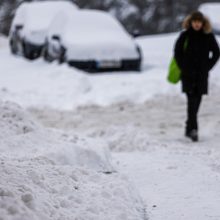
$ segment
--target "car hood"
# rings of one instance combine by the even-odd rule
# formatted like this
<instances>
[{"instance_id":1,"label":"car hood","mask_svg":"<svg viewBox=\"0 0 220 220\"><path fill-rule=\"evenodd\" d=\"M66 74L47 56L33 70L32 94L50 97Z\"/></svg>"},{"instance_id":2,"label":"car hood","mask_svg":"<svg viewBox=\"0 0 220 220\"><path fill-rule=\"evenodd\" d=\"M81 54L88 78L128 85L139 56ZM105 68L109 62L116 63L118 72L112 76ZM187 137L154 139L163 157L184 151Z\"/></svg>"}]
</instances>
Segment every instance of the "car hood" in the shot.
<instances>
[{"instance_id":1,"label":"car hood","mask_svg":"<svg viewBox=\"0 0 220 220\"><path fill-rule=\"evenodd\" d=\"M72 38L68 37L64 40L63 44L66 49L66 55L68 60L110 60L133 59L138 59L139 55L137 51L135 43L132 38L126 37L122 38L112 35L107 35L103 34L98 36L93 35L93 36L85 35L81 37L73 36Z\"/></svg>"},{"instance_id":2,"label":"car hood","mask_svg":"<svg viewBox=\"0 0 220 220\"><path fill-rule=\"evenodd\" d=\"M45 42L46 34L46 30L35 30L25 29L22 34L26 41L28 41L30 43L37 45L43 45Z\"/></svg>"}]
</instances>

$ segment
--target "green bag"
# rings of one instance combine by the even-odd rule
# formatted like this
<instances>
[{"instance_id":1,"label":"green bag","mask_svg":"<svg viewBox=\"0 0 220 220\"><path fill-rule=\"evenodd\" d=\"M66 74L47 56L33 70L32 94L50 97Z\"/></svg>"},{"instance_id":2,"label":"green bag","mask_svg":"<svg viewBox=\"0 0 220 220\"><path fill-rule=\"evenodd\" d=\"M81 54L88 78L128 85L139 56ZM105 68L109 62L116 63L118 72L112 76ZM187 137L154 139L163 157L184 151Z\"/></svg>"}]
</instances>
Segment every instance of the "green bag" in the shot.
<instances>
[{"instance_id":1,"label":"green bag","mask_svg":"<svg viewBox=\"0 0 220 220\"><path fill-rule=\"evenodd\" d=\"M177 63L175 58L172 58L169 66L168 81L173 84L177 84L180 80L181 76L181 71Z\"/></svg>"},{"instance_id":2,"label":"green bag","mask_svg":"<svg viewBox=\"0 0 220 220\"><path fill-rule=\"evenodd\" d=\"M169 67L168 76L167 78L168 82L173 83L171 84L176 84L180 81L181 77L181 70L177 63L175 58L173 57L171 60ZM184 43L184 52L187 48L188 44L188 39L186 39Z\"/></svg>"}]
</instances>

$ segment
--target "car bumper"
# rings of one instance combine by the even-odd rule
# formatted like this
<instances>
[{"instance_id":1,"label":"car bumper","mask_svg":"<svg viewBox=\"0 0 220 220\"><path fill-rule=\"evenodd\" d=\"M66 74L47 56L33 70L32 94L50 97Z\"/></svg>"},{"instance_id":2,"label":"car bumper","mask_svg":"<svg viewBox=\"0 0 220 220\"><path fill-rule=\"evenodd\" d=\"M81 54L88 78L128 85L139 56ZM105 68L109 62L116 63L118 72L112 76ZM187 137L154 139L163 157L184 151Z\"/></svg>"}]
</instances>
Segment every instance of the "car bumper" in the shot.
<instances>
[{"instance_id":1,"label":"car bumper","mask_svg":"<svg viewBox=\"0 0 220 220\"><path fill-rule=\"evenodd\" d=\"M68 61L68 63L69 65L82 70L89 72L97 72L116 71L140 71L141 69L141 59L132 59L128 60L121 60L120 68L119 66L116 67L112 66L105 67L101 67L98 65L98 61L91 60L87 61L73 61L75 60Z\"/></svg>"},{"instance_id":2,"label":"car bumper","mask_svg":"<svg viewBox=\"0 0 220 220\"><path fill-rule=\"evenodd\" d=\"M28 42L24 42L26 48L26 52L29 54L33 54L36 58L39 57L42 51L43 47L43 45L38 45Z\"/></svg>"}]
</instances>

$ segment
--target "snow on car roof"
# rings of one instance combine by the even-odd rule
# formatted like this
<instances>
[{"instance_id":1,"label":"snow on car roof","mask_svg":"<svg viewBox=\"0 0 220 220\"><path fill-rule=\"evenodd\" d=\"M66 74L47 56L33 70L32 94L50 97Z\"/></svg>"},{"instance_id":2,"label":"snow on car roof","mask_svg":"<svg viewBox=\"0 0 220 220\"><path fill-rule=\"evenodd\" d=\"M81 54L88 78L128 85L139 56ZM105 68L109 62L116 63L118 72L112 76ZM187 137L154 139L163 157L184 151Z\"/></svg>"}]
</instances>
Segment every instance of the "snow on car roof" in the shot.
<instances>
[{"instance_id":1,"label":"snow on car roof","mask_svg":"<svg viewBox=\"0 0 220 220\"><path fill-rule=\"evenodd\" d=\"M78 38L80 42L83 40L83 37L88 43L89 39L93 36L98 42L100 39L107 38L118 38L118 37L125 40L131 39L131 38L127 32L119 22L111 15L105 12L100 11L96 10L79 10L81 11L77 11L67 18L64 33L64 38L69 41L73 41L70 39L75 39L76 42Z\"/></svg>"},{"instance_id":2,"label":"snow on car roof","mask_svg":"<svg viewBox=\"0 0 220 220\"><path fill-rule=\"evenodd\" d=\"M68 22L69 23L68 26L71 26L78 29L91 29L96 28L94 29L108 30L123 29L120 23L110 14L109 13L97 10L81 10L76 13L74 13L69 17Z\"/></svg>"},{"instance_id":3,"label":"snow on car roof","mask_svg":"<svg viewBox=\"0 0 220 220\"><path fill-rule=\"evenodd\" d=\"M77 9L77 6L72 3L68 1L47 1L43 2L31 2L21 4L16 13L15 19L14 23L17 24L22 23L20 24L25 24L29 29L38 30L42 30L47 29L55 15L59 13L61 11L72 11Z\"/></svg>"},{"instance_id":4,"label":"snow on car roof","mask_svg":"<svg viewBox=\"0 0 220 220\"><path fill-rule=\"evenodd\" d=\"M199 10L207 16L211 21L214 28L216 28L220 29L220 3L204 3L206 4L201 4L199 8Z\"/></svg>"}]
</instances>

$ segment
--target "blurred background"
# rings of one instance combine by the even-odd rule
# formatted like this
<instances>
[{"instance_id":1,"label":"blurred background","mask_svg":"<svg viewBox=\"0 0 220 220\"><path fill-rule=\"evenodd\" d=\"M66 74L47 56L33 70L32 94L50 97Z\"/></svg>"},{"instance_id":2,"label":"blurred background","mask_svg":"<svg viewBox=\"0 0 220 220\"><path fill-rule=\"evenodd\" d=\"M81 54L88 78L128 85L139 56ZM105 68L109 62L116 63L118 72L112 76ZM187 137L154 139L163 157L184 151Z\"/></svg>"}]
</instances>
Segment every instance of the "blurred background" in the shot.
<instances>
[{"instance_id":1,"label":"blurred background","mask_svg":"<svg viewBox=\"0 0 220 220\"><path fill-rule=\"evenodd\" d=\"M163 33L167 33L176 31L180 30L182 20L186 15L192 11L197 9L199 5L205 2L220 2L217 0L193 0L195 1L187 0L177 0L179 1L171 0L88 0L71 0L81 8L99 9L102 10L107 11L114 15L126 28L130 33L136 33L142 35L156 34ZM7 35L9 31L12 20L17 6L23 2L31 2L31 0L0 0L0 33Z\"/></svg>"}]
</instances>

